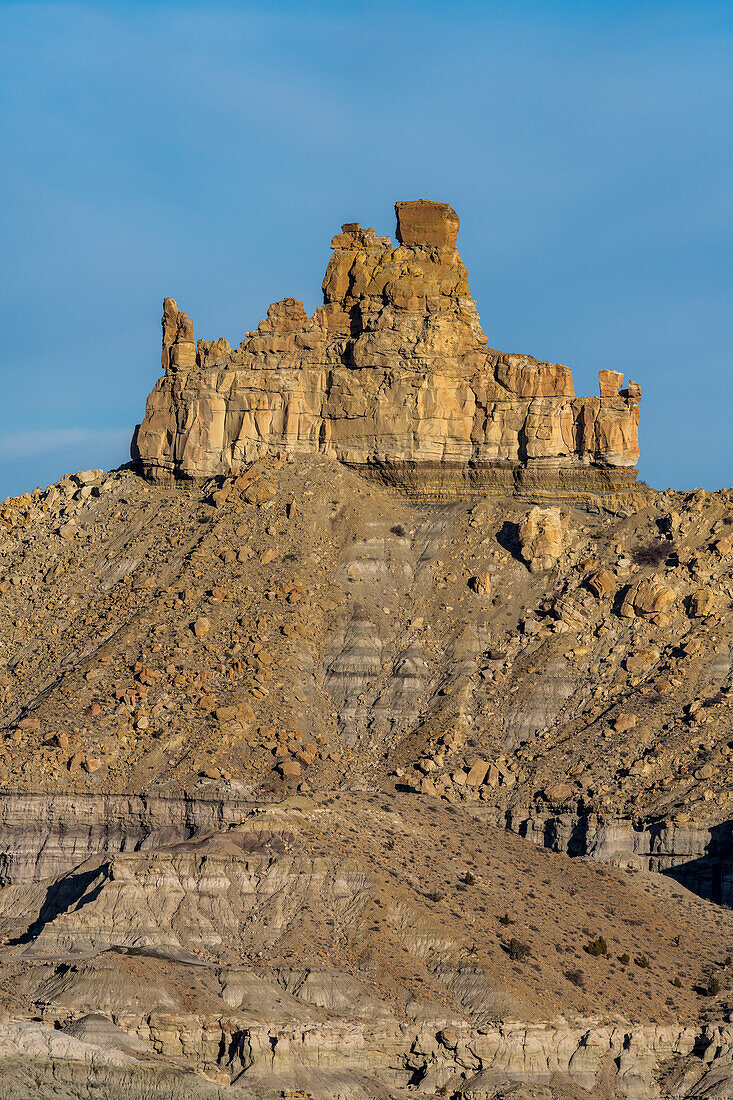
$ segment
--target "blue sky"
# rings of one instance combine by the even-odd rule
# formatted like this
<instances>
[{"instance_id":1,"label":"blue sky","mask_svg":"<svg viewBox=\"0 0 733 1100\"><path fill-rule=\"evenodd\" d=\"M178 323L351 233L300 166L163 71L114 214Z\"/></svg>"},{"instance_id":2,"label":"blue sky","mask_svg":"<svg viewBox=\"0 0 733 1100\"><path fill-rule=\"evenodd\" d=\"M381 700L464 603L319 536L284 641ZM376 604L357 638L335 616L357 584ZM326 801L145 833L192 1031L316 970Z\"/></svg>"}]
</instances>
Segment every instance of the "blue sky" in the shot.
<instances>
[{"instance_id":1,"label":"blue sky","mask_svg":"<svg viewBox=\"0 0 733 1100\"><path fill-rule=\"evenodd\" d=\"M323 2L18 3L0 4L0 238L3 242L0 438L0 497L54 481L66 470L119 464L159 369L161 299L171 294L193 318L197 337L225 336L234 343L264 315L269 302L290 295L316 306L331 235L351 219L392 234L394 200L423 197L451 202L461 216L460 246L490 345L569 364L579 393L597 393L597 369L616 368L643 385L640 475L657 488L733 485L732 263L733 245L733 4L622 2L545 3Z\"/></svg>"}]
</instances>

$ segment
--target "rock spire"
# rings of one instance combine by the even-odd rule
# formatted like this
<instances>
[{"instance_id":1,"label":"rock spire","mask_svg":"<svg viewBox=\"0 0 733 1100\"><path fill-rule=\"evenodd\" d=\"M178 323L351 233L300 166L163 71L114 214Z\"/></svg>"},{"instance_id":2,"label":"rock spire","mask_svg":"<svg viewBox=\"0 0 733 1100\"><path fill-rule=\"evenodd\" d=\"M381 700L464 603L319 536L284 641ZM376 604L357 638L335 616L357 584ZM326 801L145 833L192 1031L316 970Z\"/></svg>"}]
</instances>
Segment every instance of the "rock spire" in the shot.
<instances>
[{"instance_id":1,"label":"rock spire","mask_svg":"<svg viewBox=\"0 0 733 1100\"><path fill-rule=\"evenodd\" d=\"M568 367L490 348L469 290L467 271L456 248L459 217L448 204L420 200L396 203L397 244L356 223L346 223L332 241L332 254L323 283L323 302L309 318L301 302L289 297L271 305L266 318L233 350L225 339L195 342L192 323L171 298L164 300L162 376L148 398L146 414L133 439L133 455L152 479L201 478L235 473L248 463L267 454L321 452L400 487L415 498L440 499L515 488L558 497L633 487L638 453L639 386L612 370L599 371L600 396L576 398Z\"/></svg>"}]
</instances>

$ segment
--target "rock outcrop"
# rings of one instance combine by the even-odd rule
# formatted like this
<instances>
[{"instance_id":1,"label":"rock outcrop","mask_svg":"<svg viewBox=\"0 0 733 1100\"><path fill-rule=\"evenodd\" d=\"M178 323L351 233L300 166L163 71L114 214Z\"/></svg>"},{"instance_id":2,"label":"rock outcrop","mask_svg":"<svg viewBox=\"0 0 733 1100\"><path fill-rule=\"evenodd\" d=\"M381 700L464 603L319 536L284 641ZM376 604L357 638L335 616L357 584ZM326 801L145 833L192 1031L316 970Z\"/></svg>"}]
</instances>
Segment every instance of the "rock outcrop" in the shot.
<instances>
[{"instance_id":1,"label":"rock outcrop","mask_svg":"<svg viewBox=\"0 0 733 1100\"><path fill-rule=\"evenodd\" d=\"M541 509L535 506L519 529L519 538L523 557L532 572L542 572L551 569L562 552L563 527L562 518L557 509Z\"/></svg>"},{"instance_id":2,"label":"rock outcrop","mask_svg":"<svg viewBox=\"0 0 733 1100\"><path fill-rule=\"evenodd\" d=\"M638 447L639 386L632 382L623 390L621 373L599 371L600 397L576 398L568 367L489 349L469 288L466 269L456 249L458 217L448 204L421 201L396 203L398 245L355 223L346 223L332 241L333 252L323 283L324 304L309 318L301 302L289 297L270 306L267 318L233 350L225 339L195 342L192 323L171 298L164 302L162 366L165 372L148 399L145 419L136 431L131 452L151 479L202 478L235 473L253 460L273 454L321 452L400 487L416 499L441 499L515 488L555 497L628 488L634 484Z\"/></svg>"}]
</instances>

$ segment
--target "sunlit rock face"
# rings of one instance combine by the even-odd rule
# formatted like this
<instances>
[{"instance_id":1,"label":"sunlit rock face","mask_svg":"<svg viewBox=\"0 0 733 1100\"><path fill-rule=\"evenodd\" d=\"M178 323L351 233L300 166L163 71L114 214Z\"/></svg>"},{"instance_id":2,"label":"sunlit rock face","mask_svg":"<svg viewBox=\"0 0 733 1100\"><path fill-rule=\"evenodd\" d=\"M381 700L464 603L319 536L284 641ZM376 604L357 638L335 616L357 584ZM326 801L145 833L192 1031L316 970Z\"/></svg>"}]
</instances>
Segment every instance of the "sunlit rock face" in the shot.
<instances>
[{"instance_id":1,"label":"sunlit rock face","mask_svg":"<svg viewBox=\"0 0 733 1100\"><path fill-rule=\"evenodd\" d=\"M309 318L302 303L290 297L269 306L268 317L233 350L225 340L195 342L192 323L171 298L164 301L162 376L148 399L146 415L133 440L133 456L153 479L200 478L236 472L248 463L267 454L321 452L393 484L419 499L443 499L518 487L564 495L625 489L636 481L640 387L632 382L623 390L621 373L599 371L600 397L576 398L569 368L524 355L504 353L488 348L456 242L459 218L449 205L421 200L396 204L398 244L354 223L345 224L332 241L333 253L323 281L324 304Z\"/></svg>"}]
</instances>

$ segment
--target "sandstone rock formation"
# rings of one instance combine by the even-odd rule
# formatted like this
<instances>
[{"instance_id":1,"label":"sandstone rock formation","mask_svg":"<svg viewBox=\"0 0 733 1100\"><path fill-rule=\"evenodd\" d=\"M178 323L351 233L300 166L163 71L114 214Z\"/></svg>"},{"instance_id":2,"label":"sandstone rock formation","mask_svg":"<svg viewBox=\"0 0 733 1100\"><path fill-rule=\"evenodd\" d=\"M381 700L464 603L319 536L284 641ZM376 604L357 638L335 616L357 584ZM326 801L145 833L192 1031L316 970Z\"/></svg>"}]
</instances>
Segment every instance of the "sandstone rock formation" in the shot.
<instances>
[{"instance_id":1,"label":"sandstone rock formation","mask_svg":"<svg viewBox=\"0 0 733 1100\"><path fill-rule=\"evenodd\" d=\"M653 576L641 580L631 586L624 598L620 611L621 616L632 618L636 616L653 616L665 613L673 604L676 598L674 591L669 588L659 576Z\"/></svg>"},{"instance_id":2,"label":"sandstone rock formation","mask_svg":"<svg viewBox=\"0 0 733 1100\"><path fill-rule=\"evenodd\" d=\"M551 569L562 552L563 538L563 527L562 518L558 510L553 508L545 509L534 507L519 530L519 538L523 557L532 572L541 572Z\"/></svg>"},{"instance_id":3,"label":"sandstone rock formation","mask_svg":"<svg viewBox=\"0 0 733 1100\"><path fill-rule=\"evenodd\" d=\"M523 355L501 353L488 347L456 245L459 218L448 204L421 201L396 203L398 245L355 223L345 224L332 241L333 252L323 283L324 304L309 318L301 302L289 297L270 306L267 317L235 350L224 340L194 342L192 323L171 298L164 302L162 366L165 372L148 399L146 415L133 440L132 454L151 478L198 478L235 473L252 460L271 454L321 452L403 488L414 498L437 499L517 486L558 496L632 487L636 475L639 386L631 382L625 391L618 371L600 371L600 397L576 399L569 368Z\"/></svg>"},{"instance_id":4,"label":"sandstone rock formation","mask_svg":"<svg viewBox=\"0 0 733 1100\"><path fill-rule=\"evenodd\" d=\"M457 220L448 207L421 202L399 206L398 249L351 224L337 238L322 309L310 320L296 302L280 303L241 349L195 342L190 319L166 302L162 379L139 439L147 470L83 471L0 504L0 1096L105 1100L236 1095L346 1100L447 1096L476 1100L731 1096L733 874L733 492L600 492L633 485L634 470L613 464L625 446L576 447L595 415L635 426L639 390L612 371L600 372L600 399L576 401L565 369L487 350L455 248ZM158 481L188 477L186 493Z\"/></svg>"}]
</instances>

